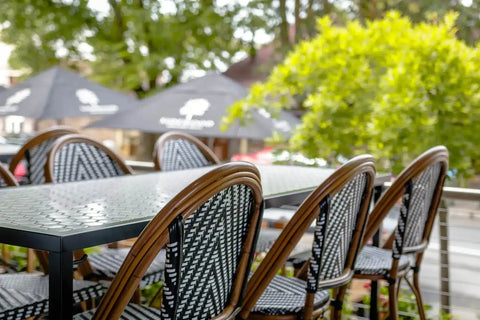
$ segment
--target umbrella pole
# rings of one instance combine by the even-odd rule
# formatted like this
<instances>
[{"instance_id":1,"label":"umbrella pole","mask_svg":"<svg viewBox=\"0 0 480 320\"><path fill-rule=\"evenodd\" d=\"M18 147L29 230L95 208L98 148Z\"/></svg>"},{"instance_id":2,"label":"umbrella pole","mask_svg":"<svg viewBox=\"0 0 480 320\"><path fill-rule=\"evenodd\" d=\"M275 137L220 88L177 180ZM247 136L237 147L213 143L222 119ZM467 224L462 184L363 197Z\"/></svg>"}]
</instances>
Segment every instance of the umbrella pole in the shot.
<instances>
[{"instance_id":1,"label":"umbrella pole","mask_svg":"<svg viewBox=\"0 0 480 320\"><path fill-rule=\"evenodd\" d=\"M240 146L239 150L241 154L245 154L248 153L248 140L247 138L243 138L241 139L240 140Z\"/></svg>"}]
</instances>

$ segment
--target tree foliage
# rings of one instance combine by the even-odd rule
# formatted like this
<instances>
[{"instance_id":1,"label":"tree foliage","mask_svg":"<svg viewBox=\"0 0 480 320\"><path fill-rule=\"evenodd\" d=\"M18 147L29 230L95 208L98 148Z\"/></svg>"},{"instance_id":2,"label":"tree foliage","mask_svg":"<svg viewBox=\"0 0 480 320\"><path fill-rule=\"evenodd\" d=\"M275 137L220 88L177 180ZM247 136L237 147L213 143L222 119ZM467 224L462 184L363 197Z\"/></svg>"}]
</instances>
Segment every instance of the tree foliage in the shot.
<instances>
[{"instance_id":1,"label":"tree foliage","mask_svg":"<svg viewBox=\"0 0 480 320\"><path fill-rule=\"evenodd\" d=\"M243 49L245 44L242 40L234 37L234 33L243 20L238 17L241 6L237 4L214 5L214 0L200 1L179 0L174 1L126 0L108 0L108 12L97 12L89 5L89 0L58 1L54 0L5 0L0 2L1 41L15 45L10 61L13 68L28 69L34 73L59 63L75 67L79 64L89 67L93 78L109 86L128 91L134 91L141 96L147 92L156 89L159 79L162 86L176 83L185 70L200 70L219 69L219 64L226 65L230 64L235 53ZM255 20L253 28L263 28L262 24Z\"/></svg>"},{"instance_id":2,"label":"tree foliage","mask_svg":"<svg viewBox=\"0 0 480 320\"><path fill-rule=\"evenodd\" d=\"M257 83L251 88L249 96L232 107L229 120L238 117L248 118L248 108L265 108L273 113L279 110L299 105L306 110L302 125L298 127L290 141L292 148L300 150L311 157L323 157L333 161L340 156L349 157L362 153L370 153L380 159L379 166L397 171L413 158L430 147L441 144L446 145L451 153L451 167L456 168L460 174L468 174L480 153L477 143L480 139L480 132L474 126L480 119L480 50L456 39L454 25L456 16L448 13L443 21L436 23L422 23L413 25L411 21L395 12L389 12L384 19L372 21L363 26L358 22L350 22L344 27L335 27L328 17L318 21L319 35L310 41L301 42L273 72L266 83Z\"/></svg>"}]
</instances>

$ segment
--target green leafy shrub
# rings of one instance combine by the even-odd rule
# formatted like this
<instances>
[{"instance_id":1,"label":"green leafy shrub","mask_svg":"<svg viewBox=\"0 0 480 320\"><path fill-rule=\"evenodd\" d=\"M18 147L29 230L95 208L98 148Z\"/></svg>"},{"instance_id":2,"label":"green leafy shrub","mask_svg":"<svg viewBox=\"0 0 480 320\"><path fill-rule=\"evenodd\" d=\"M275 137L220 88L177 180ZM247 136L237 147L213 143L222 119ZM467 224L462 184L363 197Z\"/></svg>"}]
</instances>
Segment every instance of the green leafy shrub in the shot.
<instances>
[{"instance_id":1,"label":"green leafy shrub","mask_svg":"<svg viewBox=\"0 0 480 320\"><path fill-rule=\"evenodd\" d=\"M480 119L480 50L476 47L471 47L455 38L455 13L447 14L442 22L413 24L410 20L394 12L389 12L384 19L369 22L364 26L354 20L343 27L334 26L328 17L318 20L319 35L315 38L298 44L284 61L274 69L266 83L256 83L251 89L248 97L232 106L224 124L228 125L236 118L248 119L248 109L253 108L264 108L273 113L296 106L304 110L302 122L290 139L290 147L312 158L319 157L335 162L339 156L348 158L361 153L370 153L379 159L379 167L397 172L416 156L434 145L442 144L447 146L451 154L451 167L457 169L460 175L470 175L480 154L477 144L480 139L480 131L475 128Z\"/></svg>"}]
</instances>

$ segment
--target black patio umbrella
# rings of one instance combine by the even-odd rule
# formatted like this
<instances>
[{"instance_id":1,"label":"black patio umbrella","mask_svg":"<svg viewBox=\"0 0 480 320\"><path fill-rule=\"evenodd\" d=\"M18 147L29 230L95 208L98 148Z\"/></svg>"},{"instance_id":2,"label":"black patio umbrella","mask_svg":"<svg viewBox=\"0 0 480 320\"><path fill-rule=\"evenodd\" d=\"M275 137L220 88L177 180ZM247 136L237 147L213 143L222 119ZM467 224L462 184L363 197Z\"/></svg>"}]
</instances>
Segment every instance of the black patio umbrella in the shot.
<instances>
[{"instance_id":1,"label":"black patio umbrella","mask_svg":"<svg viewBox=\"0 0 480 320\"><path fill-rule=\"evenodd\" d=\"M215 73L210 73L205 76L174 86L140 102L140 106L132 110L116 114L90 124L89 128L96 127L132 130L154 133L161 133L174 130L186 132L196 136L224 138L247 138L261 140L272 135L273 130L288 135L299 122L297 118L286 112L282 112L276 120L265 111L252 111L252 120L243 127L238 121L225 131L221 131L221 120L227 113L227 108L236 101L246 96L247 90L226 76Z\"/></svg>"},{"instance_id":2,"label":"black patio umbrella","mask_svg":"<svg viewBox=\"0 0 480 320\"><path fill-rule=\"evenodd\" d=\"M0 93L0 116L17 115L37 119L57 119L94 116L115 114L120 111L129 109L137 103L135 99L121 93L95 83L61 67L52 67Z\"/></svg>"}]
</instances>

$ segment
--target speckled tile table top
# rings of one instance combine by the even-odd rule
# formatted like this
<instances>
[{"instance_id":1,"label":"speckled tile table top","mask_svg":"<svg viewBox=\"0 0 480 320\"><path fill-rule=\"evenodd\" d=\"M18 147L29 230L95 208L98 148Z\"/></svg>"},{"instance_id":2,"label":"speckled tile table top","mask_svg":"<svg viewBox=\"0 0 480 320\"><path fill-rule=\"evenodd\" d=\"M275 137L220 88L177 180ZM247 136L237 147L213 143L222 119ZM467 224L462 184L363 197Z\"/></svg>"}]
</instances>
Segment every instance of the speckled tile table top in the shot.
<instances>
[{"instance_id":1,"label":"speckled tile table top","mask_svg":"<svg viewBox=\"0 0 480 320\"><path fill-rule=\"evenodd\" d=\"M202 168L189 170L170 172L159 172L97 180L68 183L8 188L0 190L0 228L6 228L27 231L55 236L62 236L99 229L109 226L115 226L140 221L148 221L159 212L168 201L191 182L212 168ZM287 194L293 192L313 189L328 177L334 170L329 169L283 166L259 166L265 198Z\"/></svg>"}]
</instances>

